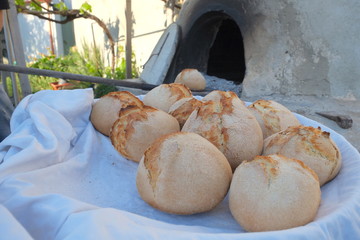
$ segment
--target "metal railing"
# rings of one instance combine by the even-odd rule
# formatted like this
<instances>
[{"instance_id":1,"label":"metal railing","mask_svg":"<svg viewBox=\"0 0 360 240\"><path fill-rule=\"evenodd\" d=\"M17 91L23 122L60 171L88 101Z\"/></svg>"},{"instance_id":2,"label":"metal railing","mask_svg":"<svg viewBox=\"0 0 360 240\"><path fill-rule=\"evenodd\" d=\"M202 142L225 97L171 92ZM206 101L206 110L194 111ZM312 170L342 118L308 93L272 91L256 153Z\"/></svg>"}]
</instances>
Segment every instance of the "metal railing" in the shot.
<instances>
[{"instance_id":1,"label":"metal railing","mask_svg":"<svg viewBox=\"0 0 360 240\"><path fill-rule=\"evenodd\" d=\"M83 75L57 71L32 68L17 66L6 64L0 64L0 71L7 72L32 75L37 75L51 77L67 80L73 80L85 82L97 83L116 86L135 88L143 90L150 90L157 86L157 85L150 84L142 82L136 82L128 80L119 80L99 77ZM25 93L23 97L31 93Z\"/></svg>"}]
</instances>

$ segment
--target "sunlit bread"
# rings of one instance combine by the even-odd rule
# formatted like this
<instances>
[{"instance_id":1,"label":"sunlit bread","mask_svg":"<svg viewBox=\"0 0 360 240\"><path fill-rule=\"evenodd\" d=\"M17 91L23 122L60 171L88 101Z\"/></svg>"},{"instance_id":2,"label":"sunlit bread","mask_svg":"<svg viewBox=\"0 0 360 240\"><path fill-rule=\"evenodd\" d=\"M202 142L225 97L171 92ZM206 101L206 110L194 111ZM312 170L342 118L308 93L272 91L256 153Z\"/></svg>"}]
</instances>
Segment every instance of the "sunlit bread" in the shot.
<instances>
[{"instance_id":1,"label":"sunlit bread","mask_svg":"<svg viewBox=\"0 0 360 240\"><path fill-rule=\"evenodd\" d=\"M111 129L110 138L113 145L118 152L128 159L139 162L145 150L158 138L166 134L180 131L179 124L177 120L169 114L165 112L149 106L145 106L143 107L131 107L121 110L118 118Z\"/></svg>"},{"instance_id":2,"label":"sunlit bread","mask_svg":"<svg viewBox=\"0 0 360 240\"><path fill-rule=\"evenodd\" d=\"M289 158L279 155L271 155L267 156L258 156L253 160L249 161L245 161L238 167L234 173L229 192L229 204L231 213L240 225L247 231L270 231L286 229L304 225L314 220L320 204L321 194L318 178L314 171L307 166L301 161Z\"/></svg>"},{"instance_id":3,"label":"sunlit bread","mask_svg":"<svg viewBox=\"0 0 360 240\"><path fill-rule=\"evenodd\" d=\"M294 127L290 127L265 139L263 155L274 154L276 153L281 154L290 158L295 158L300 160L313 169L318 176L319 177L320 185L322 185L334 178L340 170L342 162L341 154L335 142L330 138L330 133L323 131L319 128L303 126L296 126Z\"/></svg>"},{"instance_id":4,"label":"sunlit bread","mask_svg":"<svg viewBox=\"0 0 360 240\"><path fill-rule=\"evenodd\" d=\"M169 110L169 113L177 119L180 125L180 129L182 127L192 112L203 103L199 100L193 97L186 97L188 98L183 98L179 100L172 105Z\"/></svg>"},{"instance_id":5,"label":"sunlit bread","mask_svg":"<svg viewBox=\"0 0 360 240\"><path fill-rule=\"evenodd\" d=\"M263 137L261 129L257 121L244 104L242 100L239 99L235 93L231 92L218 91L214 91L203 98L203 103L201 106L194 110L185 123L182 129L183 132L194 132L202 136L207 139L217 147L225 155L233 170L244 160L248 160L253 158L257 155L261 154L263 146Z\"/></svg>"},{"instance_id":6,"label":"sunlit bread","mask_svg":"<svg viewBox=\"0 0 360 240\"><path fill-rule=\"evenodd\" d=\"M165 212L176 214L191 214L205 212L215 208L224 198L228 191L232 176L232 170L224 155L212 144L208 141L195 133L186 133L180 132L161 137L150 146L145 152L143 157L139 163L136 180L137 189L142 199L153 207Z\"/></svg>"},{"instance_id":7,"label":"sunlit bread","mask_svg":"<svg viewBox=\"0 0 360 240\"><path fill-rule=\"evenodd\" d=\"M109 136L111 127L118 117L119 115L119 111L123 108L130 106L137 106L142 107L143 105L142 101L138 99L135 95L127 91L120 91L118 92L112 92L107 94L103 96L99 99L92 105L92 109L90 119L93 125L98 131L107 136Z\"/></svg>"},{"instance_id":8,"label":"sunlit bread","mask_svg":"<svg viewBox=\"0 0 360 240\"><path fill-rule=\"evenodd\" d=\"M206 86L206 81L203 75L196 69L184 69L177 75L174 82L183 84L190 88L191 90L198 91L204 90Z\"/></svg>"},{"instance_id":9,"label":"sunlit bread","mask_svg":"<svg viewBox=\"0 0 360 240\"><path fill-rule=\"evenodd\" d=\"M192 97L192 93L191 93L190 89L183 84L176 83L172 83L170 84L162 84L156 87L151 90L144 96L143 101L145 105L151 106L157 108L166 112L168 112L170 107L177 101L182 98L188 97Z\"/></svg>"},{"instance_id":10,"label":"sunlit bread","mask_svg":"<svg viewBox=\"0 0 360 240\"><path fill-rule=\"evenodd\" d=\"M247 107L254 116L255 116L259 123L263 132L264 138L265 138L273 134L281 131L286 129L290 126L300 125L300 123L294 114L288 109L284 106L277 102L272 100L258 100Z\"/></svg>"}]
</instances>

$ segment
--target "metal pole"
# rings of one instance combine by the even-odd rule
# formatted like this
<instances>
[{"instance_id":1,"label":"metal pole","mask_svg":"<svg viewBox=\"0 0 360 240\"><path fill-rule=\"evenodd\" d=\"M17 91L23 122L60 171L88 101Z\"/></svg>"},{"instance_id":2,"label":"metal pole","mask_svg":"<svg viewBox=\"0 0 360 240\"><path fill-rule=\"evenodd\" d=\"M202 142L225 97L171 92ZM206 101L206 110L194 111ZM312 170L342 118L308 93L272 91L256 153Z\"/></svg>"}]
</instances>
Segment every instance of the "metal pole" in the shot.
<instances>
[{"instance_id":1,"label":"metal pole","mask_svg":"<svg viewBox=\"0 0 360 240\"><path fill-rule=\"evenodd\" d=\"M8 23L10 32L11 40L15 57L15 60L17 65L25 67L26 65L25 61L24 50L20 33L19 25L17 17L17 12L14 0L10 0L12 1L9 1L10 9L6 11L6 16L7 16L6 20ZM28 77L24 75L19 74L19 77L22 95L24 97L32 93L31 88Z\"/></svg>"},{"instance_id":2,"label":"metal pole","mask_svg":"<svg viewBox=\"0 0 360 240\"><path fill-rule=\"evenodd\" d=\"M126 53L126 78L130 79L131 77L132 79L132 68L131 64L132 52L132 15L131 4L131 0L126 0L126 8L125 12L126 18L126 45L125 49Z\"/></svg>"},{"instance_id":3,"label":"metal pole","mask_svg":"<svg viewBox=\"0 0 360 240\"><path fill-rule=\"evenodd\" d=\"M7 10L5 14L6 19L4 23L5 31L5 39L8 57L8 61L12 63L12 62L16 62L13 43L11 33L11 29L9 25L9 20ZM20 100L16 76L14 73L15 72L10 72L10 76L12 89L12 96L13 102L15 106L19 103ZM6 78L5 81L6 83Z\"/></svg>"},{"instance_id":4,"label":"metal pole","mask_svg":"<svg viewBox=\"0 0 360 240\"><path fill-rule=\"evenodd\" d=\"M75 74L69 73L50 70L46 70L33 68L30 68L18 66L14 66L6 64L0 64L0 71L11 72L21 73L25 74L45 76L58 78L71 80L89 82L94 83L98 83L110 85L128 87L133 88L137 88L145 90L151 90L158 85L154 85L145 83L134 82L125 80L117 80L111 79L92 76L88 76L79 74Z\"/></svg>"}]
</instances>

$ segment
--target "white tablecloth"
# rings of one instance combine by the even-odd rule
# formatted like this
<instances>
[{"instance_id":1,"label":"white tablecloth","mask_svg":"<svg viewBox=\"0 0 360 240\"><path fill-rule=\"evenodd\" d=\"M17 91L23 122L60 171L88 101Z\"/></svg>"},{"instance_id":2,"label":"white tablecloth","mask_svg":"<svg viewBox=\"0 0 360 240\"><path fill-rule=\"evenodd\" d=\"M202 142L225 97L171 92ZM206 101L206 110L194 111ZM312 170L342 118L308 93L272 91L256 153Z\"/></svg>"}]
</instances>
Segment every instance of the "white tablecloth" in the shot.
<instances>
[{"instance_id":1,"label":"white tablecloth","mask_svg":"<svg viewBox=\"0 0 360 240\"><path fill-rule=\"evenodd\" d=\"M314 121L298 115L303 125L319 126L328 131L340 148L343 158L343 166L340 173L334 180L322 187L322 202L315 221L303 226L287 230L257 233L246 233L231 216L227 198L218 206L210 212L188 216L178 216L161 212L147 205L140 197L137 191L135 182L137 163L125 159L113 148L109 139L95 130L89 120L91 105L94 100L92 89L80 90L42 91L27 97L16 107L11 120L11 134L0 145L0 239L112 239L280 239L360 239L360 155L342 136Z\"/></svg>"}]
</instances>

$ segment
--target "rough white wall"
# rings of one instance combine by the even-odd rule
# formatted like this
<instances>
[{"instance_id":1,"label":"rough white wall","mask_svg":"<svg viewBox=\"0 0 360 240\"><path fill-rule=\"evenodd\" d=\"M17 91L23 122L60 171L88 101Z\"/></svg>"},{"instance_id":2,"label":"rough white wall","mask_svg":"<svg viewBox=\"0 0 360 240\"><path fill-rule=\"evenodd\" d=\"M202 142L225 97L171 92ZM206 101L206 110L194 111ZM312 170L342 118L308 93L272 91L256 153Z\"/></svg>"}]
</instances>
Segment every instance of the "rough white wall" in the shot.
<instances>
[{"instance_id":1,"label":"rough white wall","mask_svg":"<svg viewBox=\"0 0 360 240\"><path fill-rule=\"evenodd\" d=\"M53 37L55 54L62 55L62 43L60 38L58 38L56 29L57 29L56 24L43 20L31 15L18 14L18 19L20 31L21 36L25 53L25 58L27 62L29 62L37 58L41 57L42 54L47 55L51 53L50 28L50 23L52 28L52 35Z\"/></svg>"},{"instance_id":2,"label":"rough white wall","mask_svg":"<svg viewBox=\"0 0 360 240\"><path fill-rule=\"evenodd\" d=\"M360 99L360 14L360 0L319 0L315 1L309 0L300 1L294 0L276 0L264 1L259 0L248 2L243 10L246 16L246 23L242 26L244 38L247 72L244 81L244 95L248 96L257 95L268 95L274 93L280 93L290 95L296 94L315 95L325 95L344 98Z\"/></svg>"},{"instance_id":3,"label":"rough white wall","mask_svg":"<svg viewBox=\"0 0 360 240\"><path fill-rule=\"evenodd\" d=\"M145 64L151 53L154 47L161 35L164 28L166 17L163 11L164 2L158 0L132 0L133 24L133 34L132 47L135 54L137 65L141 71L140 67ZM125 46L126 27L125 12L126 0L104 0L100 1L96 0L89 0L88 2L92 7L92 13L101 19L107 24L118 46ZM74 27L76 44L80 49L84 40L89 44L93 44L94 41L100 47L106 46L103 49L108 50L108 44L105 35L102 30L93 20L79 19L74 21ZM79 8L84 1L82 0L74 0L72 3L74 8ZM107 63L109 63L110 55L109 51L105 51L105 56Z\"/></svg>"}]
</instances>

